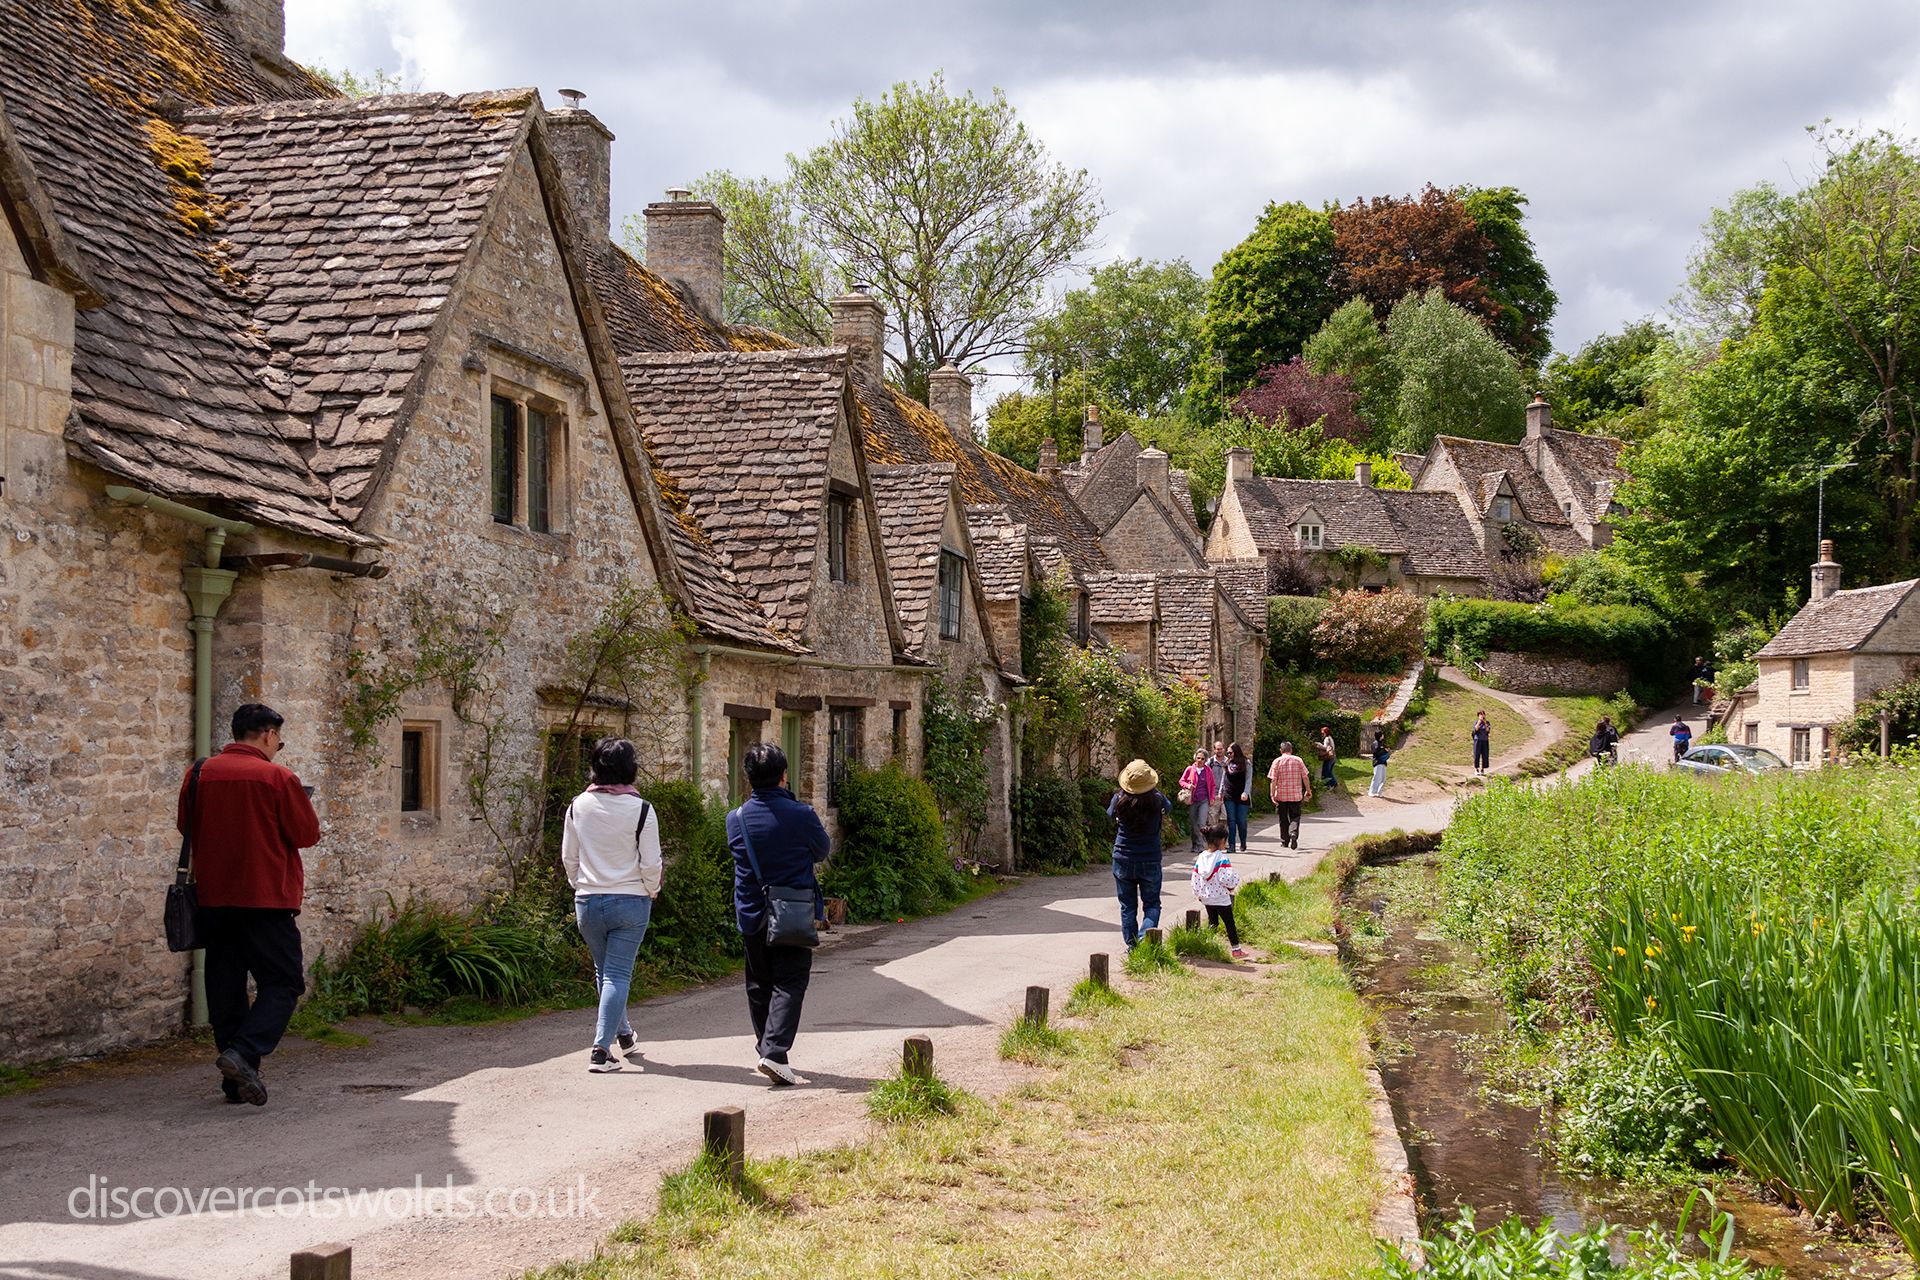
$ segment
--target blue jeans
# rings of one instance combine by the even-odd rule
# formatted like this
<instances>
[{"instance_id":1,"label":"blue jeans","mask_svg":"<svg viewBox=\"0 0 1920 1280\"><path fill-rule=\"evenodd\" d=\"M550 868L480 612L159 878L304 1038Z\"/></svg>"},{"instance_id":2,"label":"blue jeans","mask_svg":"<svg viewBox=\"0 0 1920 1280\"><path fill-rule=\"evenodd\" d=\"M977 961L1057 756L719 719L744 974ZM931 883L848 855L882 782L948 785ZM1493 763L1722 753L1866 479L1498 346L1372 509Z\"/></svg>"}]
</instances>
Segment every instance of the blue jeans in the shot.
<instances>
[{"instance_id":1,"label":"blue jeans","mask_svg":"<svg viewBox=\"0 0 1920 1280\"><path fill-rule=\"evenodd\" d=\"M1123 940L1129 948L1137 942L1145 929L1157 928L1160 923L1162 871L1158 859L1151 862L1115 859L1113 866L1117 896L1120 903Z\"/></svg>"},{"instance_id":2,"label":"blue jeans","mask_svg":"<svg viewBox=\"0 0 1920 1280\"><path fill-rule=\"evenodd\" d=\"M1236 847L1244 852L1247 847L1247 835L1248 819L1250 803L1228 799L1225 803L1225 808L1227 831L1227 846L1230 851Z\"/></svg>"},{"instance_id":3,"label":"blue jeans","mask_svg":"<svg viewBox=\"0 0 1920 1280\"><path fill-rule=\"evenodd\" d=\"M635 958L650 921L652 899L644 896L619 894L576 894L576 921L592 957L599 1005L593 1046L609 1050L617 1034L631 1031L626 1011Z\"/></svg>"}]
</instances>

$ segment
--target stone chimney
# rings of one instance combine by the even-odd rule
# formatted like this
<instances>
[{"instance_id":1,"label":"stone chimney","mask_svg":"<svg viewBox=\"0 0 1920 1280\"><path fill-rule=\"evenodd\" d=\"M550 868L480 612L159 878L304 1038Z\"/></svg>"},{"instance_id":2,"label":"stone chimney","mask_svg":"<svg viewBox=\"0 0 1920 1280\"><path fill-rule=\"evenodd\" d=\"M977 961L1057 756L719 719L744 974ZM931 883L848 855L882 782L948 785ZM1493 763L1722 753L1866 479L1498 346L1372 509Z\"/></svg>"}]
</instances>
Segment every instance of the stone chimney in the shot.
<instances>
[{"instance_id":1,"label":"stone chimney","mask_svg":"<svg viewBox=\"0 0 1920 1280\"><path fill-rule=\"evenodd\" d=\"M972 377L949 363L929 374L928 405L943 421L958 439L973 439L972 400Z\"/></svg>"},{"instance_id":2,"label":"stone chimney","mask_svg":"<svg viewBox=\"0 0 1920 1280\"><path fill-rule=\"evenodd\" d=\"M1155 447L1150 446L1142 451L1136 458L1137 481L1140 489L1154 494L1164 502L1170 502L1170 464L1169 455Z\"/></svg>"},{"instance_id":3,"label":"stone chimney","mask_svg":"<svg viewBox=\"0 0 1920 1280\"><path fill-rule=\"evenodd\" d=\"M1810 601L1818 601L1827 599L1840 589L1841 567L1833 558L1834 546L1832 539L1823 539L1819 547L1820 560L1812 566Z\"/></svg>"},{"instance_id":4,"label":"stone chimney","mask_svg":"<svg viewBox=\"0 0 1920 1280\"><path fill-rule=\"evenodd\" d=\"M1049 436L1043 439L1039 447L1038 462L1038 474L1044 479L1050 479L1058 472L1058 452L1056 442Z\"/></svg>"},{"instance_id":5,"label":"stone chimney","mask_svg":"<svg viewBox=\"0 0 1920 1280\"><path fill-rule=\"evenodd\" d=\"M256 70L278 86L295 92L302 97L311 95L309 75L285 56L285 17L284 0L216 0L217 7L224 11L229 29L249 56Z\"/></svg>"},{"instance_id":6,"label":"stone chimney","mask_svg":"<svg viewBox=\"0 0 1920 1280\"><path fill-rule=\"evenodd\" d=\"M831 299L833 344L848 348L852 365L873 385L880 386L884 381L885 318L881 302L870 295L871 285L855 284L853 292Z\"/></svg>"},{"instance_id":7,"label":"stone chimney","mask_svg":"<svg viewBox=\"0 0 1920 1280\"><path fill-rule=\"evenodd\" d=\"M1103 428L1100 420L1098 406L1093 404L1087 404L1085 411L1085 418L1083 430L1082 459L1089 458L1103 446Z\"/></svg>"},{"instance_id":8,"label":"stone chimney","mask_svg":"<svg viewBox=\"0 0 1920 1280\"><path fill-rule=\"evenodd\" d=\"M1540 393L1536 393L1534 400L1526 408L1525 452L1537 472L1541 466L1541 453L1551 422L1551 408Z\"/></svg>"},{"instance_id":9,"label":"stone chimney","mask_svg":"<svg viewBox=\"0 0 1920 1280\"><path fill-rule=\"evenodd\" d=\"M1235 446L1226 451L1226 483L1229 487L1238 483L1253 479L1255 474L1255 457L1253 449L1243 446Z\"/></svg>"},{"instance_id":10,"label":"stone chimney","mask_svg":"<svg viewBox=\"0 0 1920 1280\"><path fill-rule=\"evenodd\" d=\"M693 199L687 188L669 188L666 200L648 204L645 209L647 239L646 266L657 275L685 286L710 321L724 321L724 214L711 202Z\"/></svg>"},{"instance_id":11,"label":"stone chimney","mask_svg":"<svg viewBox=\"0 0 1920 1280\"><path fill-rule=\"evenodd\" d=\"M1355 471L1354 478L1357 485L1361 487L1372 487L1372 470L1371 461L1361 460L1355 463Z\"/></svg>"},{"instance_id":12,"label":"stone chimney","mask_svg":"<svg viewBox=\"0 0 1920 1280\"><path fill-rule=\"evenodd\" d=\"M594 114L578 105L585 95L576 90L563 89L558 92L570 105L547 113L547 137L578 224L581 247L597 251L610 240L610 145L615 137Z\"/></svg>"}]
</instances>

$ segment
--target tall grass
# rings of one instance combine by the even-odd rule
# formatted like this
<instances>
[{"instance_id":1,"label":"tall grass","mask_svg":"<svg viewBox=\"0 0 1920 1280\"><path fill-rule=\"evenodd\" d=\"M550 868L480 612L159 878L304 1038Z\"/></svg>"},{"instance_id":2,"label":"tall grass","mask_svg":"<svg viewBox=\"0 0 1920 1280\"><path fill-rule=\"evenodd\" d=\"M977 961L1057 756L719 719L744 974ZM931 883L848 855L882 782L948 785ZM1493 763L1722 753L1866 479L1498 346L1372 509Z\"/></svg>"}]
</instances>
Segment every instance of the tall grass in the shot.
<instances>
[{"instance_id":1,"label":"tall grass","mask_svg":"<svg viewBox=\"0 0 1920 1280\"><path fill-rule=\"evenodd\" d=\"M1623 1280L1765 1280L1779 1275L1774 1269L1756 1270L1732 1255L1734 1225L1729 1215L1719 1214L1698 1238L1704 1253L1691 1251L1686 1219L1695 1201L1691 1198L1672 1237L1651 1230L1629 1233L1624 1262L1613 1260L1615 1229L1604 1223L1576 1234L1561 1234L1550 1221L1534 1226L1519 1217L1508 1217L1491 1229L1478 1230L1469 1211L1421 1244L1424 1265L1417 1267L1399 1252L1381 1246L1382 1256L1371 1280L1582 1280L1607 1275Z\"/></svg>"}]
</instances>

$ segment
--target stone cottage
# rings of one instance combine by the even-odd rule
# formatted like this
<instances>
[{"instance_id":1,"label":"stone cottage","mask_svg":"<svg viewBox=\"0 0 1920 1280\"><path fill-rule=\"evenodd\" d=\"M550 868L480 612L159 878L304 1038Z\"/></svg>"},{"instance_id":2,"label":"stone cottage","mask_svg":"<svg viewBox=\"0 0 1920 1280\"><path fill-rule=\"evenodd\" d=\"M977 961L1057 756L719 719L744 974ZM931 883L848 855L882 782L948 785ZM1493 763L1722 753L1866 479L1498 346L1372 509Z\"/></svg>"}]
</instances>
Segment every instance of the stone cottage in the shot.
<instances>
[{"instance_id":1,"label":"stone cottage","mask_svg":"<svg viewBox=\"0 0 1920 1280\"><path fill-rule=\"evenodd\" d=\"M671 673L644 698L568 688L567 646L627 592L645 619L692 608L608 333L580 257L549 125L533 92L339 100L280 55L278 5L231 0L225 6L10 5L0 28L6 343L4 558L0 560L0 883L0 1055L16 1060L131 1043L177 1029L192 988L188 959L164 951L158 911L175 847L171 800L187 762L219 744L234 705L263 699L289 717L287 762L314 788L325 836L308 860L307 948L336 950L351 929L392 899L474 897L528 872L529 816L503 797L543 762L554 730L627 728L647 744L649 769L673 773L685 755L684 687ZM486 806L469 805L468 778L481 747L495 769ZM471 660L464 682L445 677L452 655Z\"/></svg>"},{"instance_id":2,"label":"stone cottage","mask_svg":"<svg viewBox=\"0 0 1920 1280\"><path fill-rule=\"evenodd\" d=\"M1884 688L1920 673L1920 579L1846 590L1840 589L1841 567L1835 560L1832 540L1824 540L1813 566L1809 602L1755 655L1760 674L1752 687L1733 696L1724 723L1728 741L1765 747L1797 767L1815 767L1838 759L1839 751L1833 730L1853 715L1859 704Z\"/></svg>"}]
</instances>

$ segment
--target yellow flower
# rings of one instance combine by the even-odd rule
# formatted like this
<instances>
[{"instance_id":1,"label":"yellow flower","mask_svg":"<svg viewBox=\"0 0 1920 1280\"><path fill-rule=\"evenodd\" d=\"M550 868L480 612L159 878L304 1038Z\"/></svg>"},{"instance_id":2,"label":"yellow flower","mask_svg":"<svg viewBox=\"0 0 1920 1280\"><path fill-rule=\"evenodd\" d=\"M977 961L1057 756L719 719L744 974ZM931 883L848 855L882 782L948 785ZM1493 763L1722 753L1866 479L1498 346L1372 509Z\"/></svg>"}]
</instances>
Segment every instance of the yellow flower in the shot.
<instances>
[{"instance_id":1,"label":"yellow flower","mask_svg":"<svg viewBox=\"0 0 1920 1280\"><path fill-rule=\"evenodd\" d=\"M1645 954L1648 959L1656 958L1661 954L1661 950L1657 944L1649 944L1645 949Z\"/></svg>"},{"instance_id":2,"label":"yellow flower","mask_svg":"<svg viewBox=\"0 0 1920 1280\"><path fill-rule=\"evenodd\" d=\"M1618 956L1624 957L1628 954L1627 949L1621 946L1616 945L1613 948L1614 953Z\"/></svg>"},{"instance_id":3,"label":"yellow flower","mask_svg":"<svg viewBox=\"0 0 1920 1280\"><path fill-rule=\"evenodd\" d=\"M1651 995L1646 998L1647 1008L1651 1011L1657 1008L1657 1000Z\"/></svg>"},{"instance_id":4,"label":"yellow flower","mask_svg":"<svg viewBox=\"0 0 1920 1280\"><path fill-rule=\"evenodd\" d=\"M1698 926L1684 925L1682 927L1683 942L1691 942L1698 930Z\"/></svg>"},{"instance_id":5,"label":"yellow flower","mask_svg":"<svg viewBox=\"0 0 1920 1280\"><path fill-rule=\"evenodd\" d=\"M1753 937L1757 937L1761 935L1765 927L1764 923L1755 918L1751 923L1751 929Z\"/></svg>"}]
</instances>

